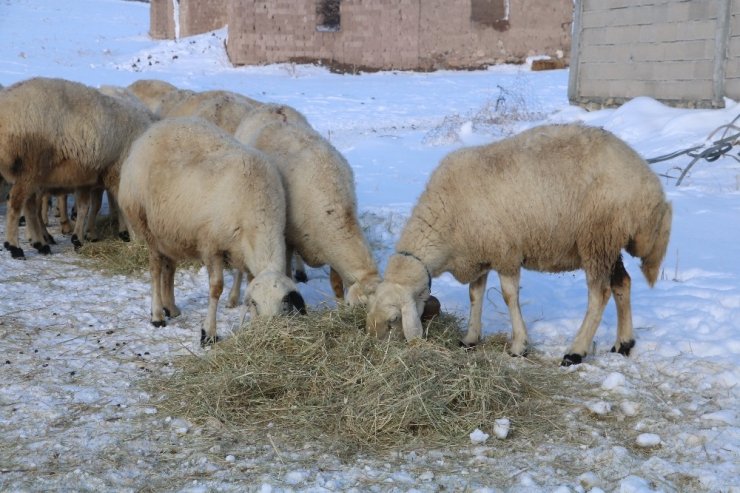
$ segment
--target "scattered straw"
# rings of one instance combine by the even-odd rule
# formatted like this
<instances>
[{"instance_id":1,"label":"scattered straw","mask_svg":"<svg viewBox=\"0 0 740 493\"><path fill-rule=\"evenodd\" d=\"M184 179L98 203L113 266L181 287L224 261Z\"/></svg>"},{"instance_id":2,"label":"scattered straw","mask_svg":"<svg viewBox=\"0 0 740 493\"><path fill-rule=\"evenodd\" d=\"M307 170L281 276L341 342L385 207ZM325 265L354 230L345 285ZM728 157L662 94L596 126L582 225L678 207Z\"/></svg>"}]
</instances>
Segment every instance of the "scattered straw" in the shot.
<instances>
[{"instance_id":1,"label":"scattered straw","mask_svg":"<svg viewBox=\"0 0 740 493\"><path fill-rule=\"evenodd\" d=\"M98 219L96 228L98 235L101 240L93 242L88 241L83 244L79 251L80 255L93 261L92 267L112 275L137 275L149 270L149 251L147 245L142 241L133 240L129 242L125 242L118 238L117 221L108 217L103 217ZM179 268L192 268L199 269L202 264L198 260L177 263Z\"/></svg>"},{"instance_id":2,"label":"scattered straw","mask_svg":"<svg viewBox=\"0 0 740 493\"><path fill-rule=\"evenodd\" d=\"M162 405L168 413L200 422L216 419L228 426L252 433L266 430L271 422L275 430L289 430L294 441L323 437L352 448L384 449L469 443L468 434L476 428L491 430L495 419L507 416L512 421L512 435L525 438L554 431L562 415L563 380L571 378L552 367L546 367L530 359L512 358L504 352L504 339L495 337L470 352L459 348L459 319L445 314L430 323L428 339L408 343L398 340L379 341L366 335L364 329L365 310L343 308L314 312L307 316L254 321L230 339L220 342L204 355L185 356L177 361L178 371L166 382L153 382L152 387L165 393Z\"/></svg>"},{"instance_id":3,"label":"scattered straw","mask_svg":"<svg viewBox=\"0 0 740 493\"><path fill-rule=\"evenodd\" d=\"M106 238L100 241L84 243L79 252L81 256L90 259L94 262L93 267L114 275L129 275L140 274L148 269L149 254L147 245L142 242L124 242L117 238Z\"/></svg>"}]
</instances>

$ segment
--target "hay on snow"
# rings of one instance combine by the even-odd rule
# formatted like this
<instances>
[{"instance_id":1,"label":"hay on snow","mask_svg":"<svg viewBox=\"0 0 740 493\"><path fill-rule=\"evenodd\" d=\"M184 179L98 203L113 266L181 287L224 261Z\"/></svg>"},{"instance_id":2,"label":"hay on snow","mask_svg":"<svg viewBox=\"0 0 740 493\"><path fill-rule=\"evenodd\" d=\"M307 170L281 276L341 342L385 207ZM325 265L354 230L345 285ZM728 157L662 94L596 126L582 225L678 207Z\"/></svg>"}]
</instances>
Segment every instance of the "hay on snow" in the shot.
<instances>
[{"instance_id":1,"label":"hay on snow","mask_svg":"<svg viewBox=\"0 0 740 493\"><path fill-rule=\"evenodd\" d=\"M199 422L216 419L222 423L251 432L272 426L290 430L296 439L322 437L360 448L402 448L418 445L449 445L469 442L468 434L476 428L491 431L495 419L507 417L511 420L513 434L524 437L555 429L563 409L563 402L558 398L564 387L561 382L569 376L532 360L513 358L506 353L504 337L493 337L470 352L458 347L460 319L443 313L428 325L428 339L407 343L396 338L380 341L365 334L365 309L341 307L335 310L315 311L306 316L284 317L252 321L232 337L217 344L204 354L184 357L175 362L178 368L173 377L156 385L166 394L162 404L166 411Z\"/></svg>"}]
</instances>

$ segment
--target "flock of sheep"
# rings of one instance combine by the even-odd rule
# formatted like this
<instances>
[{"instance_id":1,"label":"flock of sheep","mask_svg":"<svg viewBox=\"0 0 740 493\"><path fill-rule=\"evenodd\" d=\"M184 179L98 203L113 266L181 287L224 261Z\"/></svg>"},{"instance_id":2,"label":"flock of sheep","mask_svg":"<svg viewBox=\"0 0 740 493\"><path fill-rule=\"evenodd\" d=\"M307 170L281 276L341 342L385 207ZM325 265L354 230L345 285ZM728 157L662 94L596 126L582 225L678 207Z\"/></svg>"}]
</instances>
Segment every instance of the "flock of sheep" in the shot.
<instances>
[{"instance_id":1,"label":"flock of sheep","mask_svg":"<svg viewBox=\"0 0 740 493\"><path fill-rule=\"evenodd\" d=\"M95 233L93 229L103 190L107 190L113 210L118 210L120 235L124 240L128 230L148 244L152 290L151 323L159 327L180 313L174 295L176 262L194 258L206 264L209 280L209 310L200 340L205 344L217 341L216 308L223 289L223 269L232 267L237 274L227 304L238 304L242 272L248 279L245 301L252 317L305 313L305 304L293 279L304 280L303 262L314 267L329 265L332 287L337 299L368 306L367 330L381 338L396 330L409 340L424 336L422 317L436 301L430 293L432 279L447 271L470 288L469 328L461 343L470 347L480 340L482 304L489 270L497 270L513 328L509 352L517 356L527 354L527 335L518 300L520 268L551 272L584 269L588 286L588 306L582 325L561 364L579 364L586 354L612 293L617 306L618 326L614 350L627 356L634 345L630 299L630 278L622 264L622 249L642 260L642 271L651 285L656 281L670 236L671 210L657 177L628 145L604 130L577 125L543 125L494 144L457 150L443 159L417 203L382 279L359 223L352 169L342 155L292 107L259 102L229 91L190 92L158 80L140 80L127 87L104 86L98 89L62 79L33 78L0 90L0 176L10 184L5 247L14 258L25 258L19 242L18 220L24 213L30 242L40 253L50 253L51 236L46 229L47 194L75 193L78 216L71 239L76 246Z\"/></svg>"}]
</instances>

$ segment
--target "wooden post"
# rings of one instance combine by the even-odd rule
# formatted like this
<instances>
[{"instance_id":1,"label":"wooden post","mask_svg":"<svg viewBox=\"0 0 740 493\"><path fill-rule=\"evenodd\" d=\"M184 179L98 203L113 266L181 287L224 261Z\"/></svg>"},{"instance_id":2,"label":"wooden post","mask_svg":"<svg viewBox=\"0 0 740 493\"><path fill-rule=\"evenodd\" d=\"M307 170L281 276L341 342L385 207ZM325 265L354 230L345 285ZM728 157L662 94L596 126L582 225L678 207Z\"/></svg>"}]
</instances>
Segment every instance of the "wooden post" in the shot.
<instances>
[{"instance_id":1,"label":"wooden post","mask_svg":"<svg viewBox=\"0 0 740 493\"><path fill-rule=\"evenodd\" d=\"M568 98L571 103L578 104L580 88L579 77L579 56L582 33L582 20L583 0L575 0L573 19L571 45L568 93Z\"/></svg>"},{"instance_id":2,"label":"wooden post","mask_svg":"<svg viewBox=\"0 0 740 493\"><path fill-rule=\"evenodd\" d=\"M715 42L713 77L713 91L712 106L720 108L724 107L724 98L726 67L726 63L728 52L727 45L729 40L730 12L731 0L718 0L717 24Z\"/></svg>"}]
</instances>

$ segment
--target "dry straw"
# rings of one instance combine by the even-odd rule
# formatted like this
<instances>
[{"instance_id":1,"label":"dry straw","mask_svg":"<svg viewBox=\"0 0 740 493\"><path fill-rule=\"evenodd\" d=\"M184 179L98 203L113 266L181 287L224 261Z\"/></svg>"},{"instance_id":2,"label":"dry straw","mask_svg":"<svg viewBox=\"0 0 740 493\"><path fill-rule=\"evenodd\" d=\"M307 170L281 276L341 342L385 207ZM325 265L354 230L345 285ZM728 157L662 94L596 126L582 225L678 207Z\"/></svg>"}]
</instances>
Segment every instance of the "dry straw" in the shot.
<instances>
[{"instance_id":1,"label":"dry straw","mask_svg":"<svg viewBox=\"0 0 740 493\"><path fill-rule=\"evenodd\" d=\"M254 321L229 339L221 342L203 355L181 357L175 375L165 382L153 382L152 387L164 391L162 405L168 413L202 423L216 419L230 428L258 434L269 426L279 430L289 430L296 443L321 438L355 449L384 449L469 443L468 434L476 428L491 431L495 418L507 417L511 420L513 437L527 438L557 429L564 410L562 395L568 375L529 359L512 358L505 353L503 338L493 338L473 351L459 349L459 319L443 314L429 324L429 339L408 343L398 340L377 341L364 333L365 310L341 307L336 310L315 311L307 316Z\"/></svg>"},{"instance_id":2,"label":"dry straw","mask_svg":"<svg viewBox=\"0 0 740 493\"><path fill-rule=\"evenodd\" d=\"M102 217L97 220L97 231L101 240L93 242L88 241L84 243L79 252L82 257L92 260L92 266L108 274L115 275L137 275L149 270L149 251L147 245L142 241L133 240L129 242L122 241L117 235L117 221L109 217ZM185 268L200 268L201 262L193 260L178 263L178 269Z\"/></svg>"}]
</instances>

